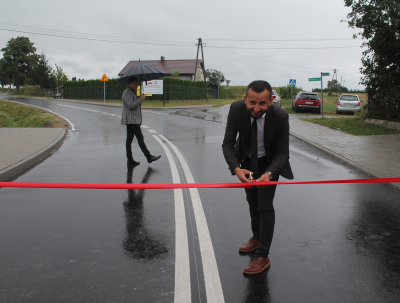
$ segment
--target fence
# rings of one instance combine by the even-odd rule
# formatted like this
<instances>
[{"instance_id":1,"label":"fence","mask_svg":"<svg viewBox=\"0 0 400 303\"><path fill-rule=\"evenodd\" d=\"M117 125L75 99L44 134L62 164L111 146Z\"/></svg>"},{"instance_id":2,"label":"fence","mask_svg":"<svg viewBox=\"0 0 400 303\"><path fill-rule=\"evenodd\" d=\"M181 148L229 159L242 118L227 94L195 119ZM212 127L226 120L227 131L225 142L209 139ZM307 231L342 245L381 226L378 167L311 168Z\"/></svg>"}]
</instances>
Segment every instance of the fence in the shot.
<instances>
[{"instance_id":1,"label":"fence","mask_svg":"<svg viewBox=\"0 0 400 303\"><path fill-rule=\"evenodd\" d=\"M163 100L167 101L190 100L199 100L206 99L204 88L197 87L170 85L164 85L164 95L154 95L146 97L147 101L155 100ZM65 87L63 93L63 98L70 99L104 100L104 86L92 86L90 87ZM126 89L127 85L106 85L106 93L105 100L121 100L123 91ZM217 89L208 89L208 99L217 99ZM225 94L220 94L220 98L226 98Z\"/></svg>"},{"instance_id":2,"label":"fence","mask_svg":"<svg viewBox=\"0 0 400 303\"><path fill-rule=\"evenodd\" d=\"M371 118L390 120L396 121L400 121L400 92L379 92L375 93L370 93L368 96L369 100L367 105L368 109L368 117Z\"/></svg>"}]
</instances>

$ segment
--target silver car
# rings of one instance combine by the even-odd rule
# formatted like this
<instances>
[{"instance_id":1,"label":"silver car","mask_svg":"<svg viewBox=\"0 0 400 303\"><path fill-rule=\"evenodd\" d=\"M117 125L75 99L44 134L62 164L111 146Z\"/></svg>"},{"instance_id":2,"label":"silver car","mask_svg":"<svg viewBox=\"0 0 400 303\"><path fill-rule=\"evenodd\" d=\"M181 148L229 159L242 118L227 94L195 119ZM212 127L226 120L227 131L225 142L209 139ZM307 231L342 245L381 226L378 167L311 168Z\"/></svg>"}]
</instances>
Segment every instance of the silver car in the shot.
<instances>
[{"instance_id":1,"label":"silver car","mask_svg":"<svg viewBox=\"0 0 400 303\"><path fill-rule=\"evenodd\" d=\"M350 113L354 114L354 112L360 112L361 110L361 102L358 96L359 95L355 95L345 94L340 96L341 97L337 100L336 113L336 114L341 113Z\"/></svg>"},{"instance_id":2,"label":"silver car","mask_svg":"<svg viewBox=\"0 0 400 303\"><path fill-rule=\"evenodd\" d=\"M281 98L276 91L277 90L272 90L273 96L272 94L273 100L273 102L280 106L281 106Z\"/></svg>"}]
</instances>

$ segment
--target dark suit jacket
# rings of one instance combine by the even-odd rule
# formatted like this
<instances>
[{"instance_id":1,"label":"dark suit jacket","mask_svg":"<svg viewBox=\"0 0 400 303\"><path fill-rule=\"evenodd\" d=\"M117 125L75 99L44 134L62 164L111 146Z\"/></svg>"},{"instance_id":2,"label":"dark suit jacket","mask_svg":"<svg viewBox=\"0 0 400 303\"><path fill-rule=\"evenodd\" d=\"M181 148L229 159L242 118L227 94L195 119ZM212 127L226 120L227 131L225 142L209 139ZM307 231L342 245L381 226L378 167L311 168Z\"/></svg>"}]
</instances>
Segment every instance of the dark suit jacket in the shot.
<instances>
[{"instance_id":1,"label":"dark suit jacket","mask_svg":"<svg viewBox=\"0 0 400 303\"><path fill-rule=\"evenodd\" d=\"M294 178L289 161L289 130L288 113L273 102L266 112L264 131L264 142L268 166L265 172L271 172L273 177L280 175L288 179ZM226 129L222 146L224 157L233 175L235 170L248 156L251 149L251 123L250 114L243 99L232 103L229 111Z\"/></svg>"}]
</instances>

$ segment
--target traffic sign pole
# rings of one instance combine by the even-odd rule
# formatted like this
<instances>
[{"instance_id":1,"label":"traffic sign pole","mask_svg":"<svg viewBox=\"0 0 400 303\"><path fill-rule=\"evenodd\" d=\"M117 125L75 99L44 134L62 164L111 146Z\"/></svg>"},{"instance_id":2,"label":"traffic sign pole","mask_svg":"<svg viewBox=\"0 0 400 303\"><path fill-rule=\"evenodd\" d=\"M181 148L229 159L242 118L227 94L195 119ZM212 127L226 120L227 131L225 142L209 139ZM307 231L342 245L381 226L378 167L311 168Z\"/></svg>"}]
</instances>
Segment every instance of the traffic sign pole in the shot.
<instances>
[{"instance_id":1,"label":"traffic sign pole","mask_svg":"<svg viewBox=\"0 0 400 303\"><path fill-rule=\"evenodd\" d=\"M321 108L322 118L324 117L323 112L323 74L321 71Z\"/></svg>"},{"instance_id":2,"label":"traffic sign pole","mask_svg":"<svg viewBox=\"0 0 400 303\"><path fill-rule=\"evenodd\" d=\"M100 81L104 82L104 101L105 103L106 93L105 82L109 81L106 75L107 74L103 74L102 79L101 77Z\"/></svg>"}]
</instances>

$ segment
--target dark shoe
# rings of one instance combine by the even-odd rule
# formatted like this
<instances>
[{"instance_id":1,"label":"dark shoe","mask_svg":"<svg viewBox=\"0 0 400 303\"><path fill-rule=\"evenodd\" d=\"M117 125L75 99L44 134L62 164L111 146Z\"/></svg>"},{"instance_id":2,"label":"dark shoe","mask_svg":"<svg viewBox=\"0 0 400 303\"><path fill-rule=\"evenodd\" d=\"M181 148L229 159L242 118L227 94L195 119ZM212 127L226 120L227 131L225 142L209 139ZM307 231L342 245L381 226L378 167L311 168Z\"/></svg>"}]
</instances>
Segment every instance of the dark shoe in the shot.
<instances>
[{"instance_id":1,"label":"dark shoe","mask_svg":"<svg viewBox=\"0 0 400 303\"><path fill-rule=\"evenodd\" d=\"M161 158L161 155L157 156L155 156L149 155L151 156L147 158L148 163L151 163Z\"/></svg>"},{"instance_id":2,"label":"dark shoe","mask_svg":"<svg viewBox=\"0 0 400 303\"><path fill-rule=\"evenodd\" d=\"M129 165L135 166L140 164L140 162L137 162L133 159L128 159L127 162L128 166Z\"/></svg>"},{"instance_id":3,"label":"dark shoe","mask_svg":"<svg viewBox=\"0 0 400 303\"><path fill-rule=\"evenodd\" d=\"M252 263L251 263L244 269L243 273L249 275L261 273L261 272L270 267L271 264L270 261L269 257L265 258L257 256L253 259Z\"/></svg>"},{"instance_id":4,"label":"dark shoe","mask_svg":"<svg viewBox=\"0 0 400 303\"><path fill-rule=\"evenodd\" d=\"M256 250L258 248L259 240L254 240L252 236L247 243L239 248L239 252L250 252Z\"/></svg>"}]
</instances>

